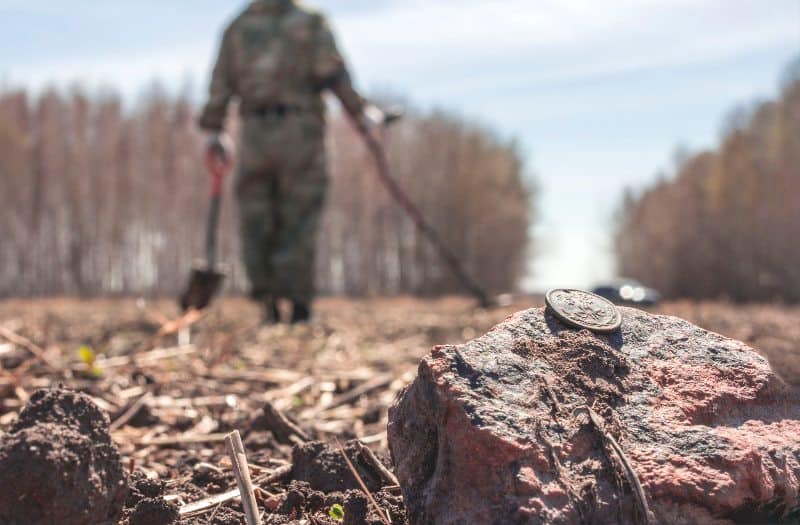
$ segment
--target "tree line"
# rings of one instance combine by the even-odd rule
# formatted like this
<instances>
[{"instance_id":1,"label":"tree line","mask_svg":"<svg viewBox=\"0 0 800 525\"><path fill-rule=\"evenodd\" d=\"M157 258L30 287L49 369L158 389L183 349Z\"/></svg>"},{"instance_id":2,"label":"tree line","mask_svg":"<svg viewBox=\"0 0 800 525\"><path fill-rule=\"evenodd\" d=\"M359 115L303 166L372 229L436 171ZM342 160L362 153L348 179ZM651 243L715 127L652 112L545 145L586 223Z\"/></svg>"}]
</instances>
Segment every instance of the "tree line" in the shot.
<instances>
[{"instance_id":1,"label":"tree line","mask_svg":"<svg viewBox=\"0 0 800 525\"><path fill-rule=\"evenodd\" d=\"M24 90L0 92L0 296L81 295L174 295L182 289L194 258L201 256L209 181L200 156L204 138L193 123L196 110L189 98L153 88L134 108L126 108L117 93L48 90L35 97ZM413 113L384 134L395 177L480 283L493 292L513 290L525 271L533 216L532 195L519 147L483 126L441 111ZM317 279L321 293L357 295L400 294L436 295L460 292L460 286L401 209L392 202L375 177L371 159L346 120L337 114L330 117L329 152L332 184L319 237ZM220 252L230 265L229 291L245 291L244 273L239 263L235 205L229 183L223 211Z\"/></svg>"},{"instance_id":2,"label":"tree line","mask_svg":"<svg viewBox=\"0 0 800 525\"><path fill-rule=\"evenodd\" d=\"M621 274L635 278L658 289L668 297L705 298L727 298L739 301L772 301L800 302L800 151L800 66L800 61L788 70L778 98L733 113L717 149L684 156L678 161L675 176L659 181L639 194L627 192L621 206L616 233L616 253Z\"/></svg>"}]
</instances>

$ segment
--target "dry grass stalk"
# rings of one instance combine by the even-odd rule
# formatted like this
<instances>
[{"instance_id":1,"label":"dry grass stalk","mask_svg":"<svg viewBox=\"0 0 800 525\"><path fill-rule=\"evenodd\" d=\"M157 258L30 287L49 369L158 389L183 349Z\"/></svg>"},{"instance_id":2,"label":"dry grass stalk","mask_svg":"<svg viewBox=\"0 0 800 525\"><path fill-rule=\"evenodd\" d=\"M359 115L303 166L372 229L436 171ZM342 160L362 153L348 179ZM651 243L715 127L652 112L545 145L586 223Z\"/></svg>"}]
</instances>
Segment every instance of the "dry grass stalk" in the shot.
<instances>
[{"instance_id":1,"label":"dry grass stalk","mask_svg":"<svg viewBox=\"0 0 800 525\"><path fill-rule=\"evenodd\" d=\"M249 469L240 433L235 430L226 436L226 442L228 453L231 459L234 473L242 500L242 504L248 525L260 525L260 519L252 481L250 475Z\"/></svg>"},{"instance_id":2,"label":"dry grass stalk","mask_svg":"<svg viewBox=\"0 0 800 525\"><path fill-rule=\"evenodd\" d=\"M134 443L140 446L164 446L190 444L211 443L224 441L228 434L216 433L214 434L197 434L157 437L140 439Z\"/></svg>"},{"instance_id":3,"label":"dry grass stalk","mask_svg":"<svg viewBox=\"0 0 800 525\"><path fill-rule=\"evenodd\" d=\"M320 414L352 402L364 395L388 385L394 380L394 375L390 374L383 374L372 379L364 383L342 395L334 399L328 404L308 410L302 413L300 417L303 419L311 419L315 418Z\"/></svg>"},{"instance_id":4,"label":"dry grass stalk","mask_svg":"<svg viewBox=\"0 0 800 525\"><path fill-rule=\"evenodd\" d=\"M238 487L229 491L211 496L182 506L179 511L182 517L200 515L240 496L240 490ZM285 479L291 473L292 467L290 465L280 467L270 474L257 478L255 483L266 485Z\"/></svg>"},{"instance_id":5,"label":"dry grass stalk","mask_svg":"<svg viewBox=\"0 0 800 525\"><path fill-rule=\"evenodd\" d=\"M201 514L212 509L217 506L238 497L240 493L239 488L236 488L229 491L211 496L183 506L179 510L180 515L183 517Z\"/></svg>"},{"instance_id":6,"label":"dry grass stalk","mask_svg":"<svg viewBox=\"0 0 800 525\"><path fill-rule=\"evenodd\" d=\"M131 365L142 366L154 362L160 361L164 359L185 357L197 352L197 348L193 345L154 349L147 352L123 356L107 358L98 358L94 364L102 370Z\"/></svg>"}]
</instances>

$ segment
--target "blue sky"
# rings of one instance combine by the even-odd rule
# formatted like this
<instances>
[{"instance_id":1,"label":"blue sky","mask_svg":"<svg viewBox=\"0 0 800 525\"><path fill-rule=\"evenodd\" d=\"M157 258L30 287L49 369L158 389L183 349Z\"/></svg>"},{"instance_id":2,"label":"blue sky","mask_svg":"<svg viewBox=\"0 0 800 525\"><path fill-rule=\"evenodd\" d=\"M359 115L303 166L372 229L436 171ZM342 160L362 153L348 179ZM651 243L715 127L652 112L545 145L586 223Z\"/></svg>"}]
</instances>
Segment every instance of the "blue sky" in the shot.
<instances>
[{"instance_id":1,"label":"blue sky","mask_svg":"<svg viewBox=\"0 0 800 525\"><path fill-rule=\"evenodd\" d=\"M319 0L314 4L329 14L361 88L402 94L421 107L444 106L490 125L505 135L519 138L540 187L541 222L536 232L538 249L528 286L538 288L554 285L585 286L614 274L608 234L613 211L623 187L647 185L659 170L669 169L676 145L697 149L714 146L725 117L736 106L775 95L783 66L800 53L800 0ZM0 0L0 84L39 87L49 83L68 85L78 81L90 87L112 86L132 101L156 77L171 89L189 89L201 99L221 25L245 4L215 0L118 0L102 3L96 0Z\"/></svg>"}]
</instances>

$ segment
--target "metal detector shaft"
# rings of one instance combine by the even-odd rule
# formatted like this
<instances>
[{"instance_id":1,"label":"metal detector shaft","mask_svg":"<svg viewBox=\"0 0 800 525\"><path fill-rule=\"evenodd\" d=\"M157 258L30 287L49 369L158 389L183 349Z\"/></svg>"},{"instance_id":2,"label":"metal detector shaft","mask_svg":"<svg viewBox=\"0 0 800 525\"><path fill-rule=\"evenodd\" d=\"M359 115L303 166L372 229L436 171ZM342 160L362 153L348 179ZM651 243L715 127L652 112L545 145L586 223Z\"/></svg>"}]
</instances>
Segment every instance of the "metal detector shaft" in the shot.
<instances>
[{"instance_id":1,"label":"metal detector shaft","mask_svg":"<svg viewBox=\"0 0 800 525\"><path fill-rule=\"evenodd\" d=\"M379 178L394 199L409 216L419 231L431 242L438 252L441 258L445 262L467 290L478 300L481 307L488 307L492 304L487 294L473 278L469 275L456 255L443 240L393 178L384 149L377 139L370 133L365 124L357 119L353 119L358 130L363 137L367 146L374 158L377 165Z\"/></svg>"}]
</instances>

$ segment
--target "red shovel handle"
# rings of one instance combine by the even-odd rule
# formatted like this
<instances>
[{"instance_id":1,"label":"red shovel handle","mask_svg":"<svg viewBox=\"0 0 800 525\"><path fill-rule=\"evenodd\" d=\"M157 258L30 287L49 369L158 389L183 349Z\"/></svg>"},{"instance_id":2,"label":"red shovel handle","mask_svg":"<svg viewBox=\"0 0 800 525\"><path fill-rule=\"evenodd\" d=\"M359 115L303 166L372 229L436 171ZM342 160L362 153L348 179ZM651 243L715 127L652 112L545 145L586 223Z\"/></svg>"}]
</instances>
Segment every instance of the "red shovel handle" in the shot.
<instances>
[{"instance_id":1,"label":"red shovel handle","mask_svg":"<svg viewBox=\"0 0 800 525\"><path fill-rule=\"evenodd\" d=\"M205 164L212 176L212 180L211 197L217 197L221 196L224 178L230 169L230 162L224 155L212 148L207 148L205 158Z\"/></svg>"}]
</instances>

